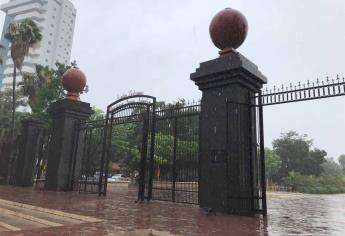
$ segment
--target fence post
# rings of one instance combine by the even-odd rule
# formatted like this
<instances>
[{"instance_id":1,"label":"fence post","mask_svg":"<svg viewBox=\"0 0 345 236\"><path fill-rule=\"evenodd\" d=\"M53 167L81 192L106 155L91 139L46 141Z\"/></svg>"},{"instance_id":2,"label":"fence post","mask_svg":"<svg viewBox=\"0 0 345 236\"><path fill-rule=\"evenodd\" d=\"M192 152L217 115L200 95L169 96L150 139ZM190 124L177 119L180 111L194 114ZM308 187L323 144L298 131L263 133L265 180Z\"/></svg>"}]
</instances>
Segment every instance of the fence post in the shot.
<instances>
[{"instance_id":1,"label":"fence post","mask_svg":"<svg viewBox=\"0 0 345 236\"><path fill-rule=\"evenodd\" d=\"M251 127L256 127L256 117L252 110L252 99L266 81L265 75L264 77L255 65L238 52L234 51L233 52L213 60L202 63L195 73L191 74L191 78L202 92L200 123L200 145L199 154L200 170L199 189L200 195L199 204L203 207L208 207L220 211L234 213L245 213L252 211L252 198L250 185L241 187L240 181L243 180L250 184L250 174L251 176L250 163L251 159L254 152L250 144L257 140L255 132L251 132ZM230 196L227 192L227 188L229 188ZM246 202L249 197L250 201Z\"/></svg>"},{"instance_id":2,"label":"fence post","mask_svg":"<svg viewBox=\"0 0 345 236\"><path fill-rule=\"evenodd\" d=\"M52 134L51 139L51 143L49 151L47 171L47 178L45 188L49 190L54 190L63 191L70 190L71 185L70 182L72 178L73 166L73 152L74 154L73 146L75 142L74 139L75 122L80 121L87 120L92 113L92 110L89 103L67 99L55 102L51 105L48 110L52 118L52 126L51 130Z\"/></svg>"},{"instance_id":3,"label":"fence post","mask_svg":"<svg viewBox=\"0 0 345 236\"><path fill-rule=\"evenodd\" d=\"M65 72L63 76L63 87L68 92L66 98L51 104L48 110L52 118L51 139L51 143L49 151L45 188L51 190L60 190L64 191L71 190L71 182L74 168L73 165L74 151L73 147L75 143L75 137L74 132L76 127L75 123L79 121L84 121L90 118L90 117L93 112L89 103L82 102L79 98L79 93L83 91L86 85L86 77L84 73L77 68L71 68Z\"/></svg>"},{"instance_id":4,"label":"fence post","mask_svg":"<svg viewBox=\"0 0 345 236\"><path fill-rule=\"evenodd\" d=\"M173 121L173 157L172 174L172 201L175 202L175 198L176 184L176 173L177 175L176 167L177 149L177 131L178 119L176 116Z\"/></svg>"},{"instance_id":5,"label":"fence post","mask_svg":"<svg viewBox=\"0 0 345 236\"><path fill-rule=\"evenodd\" d=\"M215 15L211 22L209 30L212 41L220 50L218 58L201 63L199 68L190 77L202 92L199 137L200 141L199 154L199 205L217 211L230 213L249 214L254 213L259 206L258 197L260 190L257 181L260 177L257 172L259 167L256 163L257 154L256 145L257 141L256 112L255 96L267 81L265 76L259 71L256 65L235 50L244 42L247 34L248 26L246 18L238 10L227 8Z\"/></svg>"},{"instance_id":6,"label":"fence post","mask_svg":"<svg viewBox=\"0 0 345 236\"><path fill-rule=\"evenodd\" d=\"M19 186L32 186L33 182L33 176L35 161L38 145L38 140L40 132L42 129L44 124L39 121L31 119L27 119L22 121L22 129L19 142L17 146L18 150L17 158L15 162L14 185Z\"/></svg>"}]
</instances>

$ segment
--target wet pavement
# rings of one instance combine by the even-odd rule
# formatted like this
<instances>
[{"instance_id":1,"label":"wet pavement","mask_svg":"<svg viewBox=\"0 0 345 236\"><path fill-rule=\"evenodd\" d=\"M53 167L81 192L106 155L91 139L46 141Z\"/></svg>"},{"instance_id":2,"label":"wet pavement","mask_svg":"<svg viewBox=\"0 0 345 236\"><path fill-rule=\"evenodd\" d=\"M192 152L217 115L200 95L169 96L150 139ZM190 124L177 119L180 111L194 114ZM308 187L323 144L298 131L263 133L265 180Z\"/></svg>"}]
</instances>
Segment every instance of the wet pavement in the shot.
<instances>
[{"instance_id":1,"label":"wet pavement","mask_svg":"<svg viewBox=\"0 0 345 236\"><path fill-rule=\"evenodd\" d=\"M8 232L0 232L0 235L96 235L113 235L139 229L151 229L169 232L174 235L193 236L199 236L213 235L217 236L230 235L295 235L299 234L306 235L345 235L345 194L325 195L315 195L292 193L268 193L268 218L224 215L225 214L208 215L198 206L155 201L142 203L135 203L136 197L136 189L119 186L110 187L107 197L99 197L93 194L80 194L76 192L62 192L36 191L29 188L23 188L8 186L0 186L0 198L8 200L71 213L103 219L100 223L88 223L84 224Z\"/></svg>"}]
</instances>

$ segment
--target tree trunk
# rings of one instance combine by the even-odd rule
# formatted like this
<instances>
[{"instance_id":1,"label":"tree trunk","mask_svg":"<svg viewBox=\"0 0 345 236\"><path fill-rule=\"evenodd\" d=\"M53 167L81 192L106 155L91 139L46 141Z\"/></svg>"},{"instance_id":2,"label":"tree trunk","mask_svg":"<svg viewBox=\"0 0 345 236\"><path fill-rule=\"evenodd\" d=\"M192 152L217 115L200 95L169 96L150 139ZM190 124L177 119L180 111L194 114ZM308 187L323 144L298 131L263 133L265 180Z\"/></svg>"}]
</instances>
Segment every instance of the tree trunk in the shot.
<instances>
[{"instance_id":1,"label":"tree trunk","mask_svg":"<svg viewBox=\"0 0 345 236\"><path fill-rule=\"evenodd\" d=\"M8 170L8 174L7 183L10 184L12 176L13 176L13 168L15 156L15 136L14 132L15 128L15 119L16 99L15 93L16 83L16 75L17 69L15 64L14 66L13 76L12 93L12 113L11 128L10 135L11 149L9 161Z\"/></svg>"},{"instance_id":2,"label":"tree trunk","mask_svg":"<svg viewBox=\"0 0 345 236\"><path fill-rule=\"evenodd\" d=\"M13 144L14 138L15 121L15 117L16 101L15 93L16 83L16 67L14 64L13 80L12 89L12 112L11 129L11 141Z\"/></svg>"}]
</instances>

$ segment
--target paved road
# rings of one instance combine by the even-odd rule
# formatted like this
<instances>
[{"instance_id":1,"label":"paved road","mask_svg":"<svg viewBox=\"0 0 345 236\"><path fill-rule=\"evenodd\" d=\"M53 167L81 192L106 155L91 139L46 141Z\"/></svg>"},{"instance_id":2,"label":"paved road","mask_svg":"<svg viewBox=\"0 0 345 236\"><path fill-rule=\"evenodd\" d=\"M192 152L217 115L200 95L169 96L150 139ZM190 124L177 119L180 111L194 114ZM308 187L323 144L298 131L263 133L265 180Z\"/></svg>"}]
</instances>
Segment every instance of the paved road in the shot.
<instances>
[{"instance_id":1,"label":"paved road","mask_svg":"<svg viewBox=\"0 0 345 236\"><path fill-rule=\"evenodd\" d=\"M225 236L234 235L238 236L251 235L332 235L345 236L345 194L329 195L313 195L293 193L268 193L268 205L269 209L267 218L259 217L253 217L235 216L220 214L210 216L197 206L154 201L147 203L135 203L137 193L136 189L119 186L111 185L107 197L102 197L92 194L82 194L67 192L34 191L30 188L23 188L4 186L0 186L0 199L4 199L80 215L95 217L104 221L97 223L78 224L56 227L49 227L20 231L20 235L33 235L37 236L44 235L112 235L138 229L152 229L169 232L176 235L189 236ZM18 232L0 232L0 235L18 235Z\"/></svg>"}]
</instances>

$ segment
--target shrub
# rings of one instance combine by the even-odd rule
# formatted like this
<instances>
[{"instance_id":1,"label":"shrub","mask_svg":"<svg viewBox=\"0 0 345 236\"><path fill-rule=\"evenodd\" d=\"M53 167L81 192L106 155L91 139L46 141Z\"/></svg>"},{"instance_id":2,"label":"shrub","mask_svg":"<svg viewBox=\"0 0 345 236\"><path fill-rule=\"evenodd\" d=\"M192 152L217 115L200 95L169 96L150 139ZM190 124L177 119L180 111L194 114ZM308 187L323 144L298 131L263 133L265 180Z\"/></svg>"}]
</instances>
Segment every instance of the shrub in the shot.
<instances>
[{"instance_id":1,"label":"shrub","mask_svg":"<svg viewBox=\"0 0 345 236\"><path fill-rule=\"evenodd\" d=\"M309 176L301 175L300 173L292 171L288 176L282 179L283 183L287 186L292 187L295 191L299 192L308 193L322 194L333 193L345 193L345 176L318 176L320 177L313 176Z\"/></svg>"}]
</instances>

